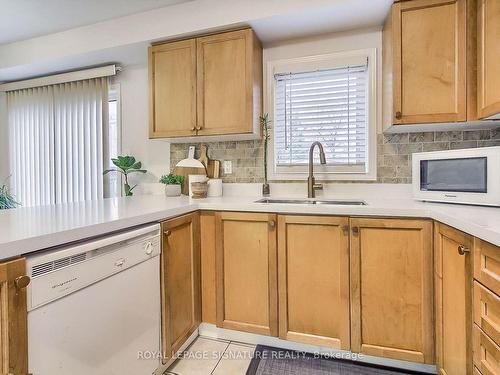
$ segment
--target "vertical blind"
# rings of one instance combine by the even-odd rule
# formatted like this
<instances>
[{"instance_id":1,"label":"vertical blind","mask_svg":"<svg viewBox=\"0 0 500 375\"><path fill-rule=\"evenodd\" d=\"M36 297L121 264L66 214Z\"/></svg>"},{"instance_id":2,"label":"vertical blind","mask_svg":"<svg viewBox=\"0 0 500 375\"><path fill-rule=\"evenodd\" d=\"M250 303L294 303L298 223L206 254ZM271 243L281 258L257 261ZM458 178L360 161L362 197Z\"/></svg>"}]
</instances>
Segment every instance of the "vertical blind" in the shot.
<instances>
[{"instance_id":1,"label":"vertical blind","mask_svg":"<svg viewBox=\"0 0 500 375\"><path fill-rule=\"evenodd\" d=\"M108 78L96 78L48 86L7 92L9 119L10 158L12 177L11 181L13 192L22 205L31 206L92 200L103 197L103 160L107 160L106 145Z\"/></svg>"},{"instance_id":2,"label":"vertical blind","mask_svg":"<svg viewBox=\"0 0 500 375\"><path fill-rule=\"evenodd\" d=\"M350 166L352 171L364 171L367 157L367 114L368 64L364 64L313 71L275 74L274 133L275 166L285 168L307 164L310 145L315 141L320 141L324 147L328 166L342 166L344 172L346 166ZM320 161L316 152L315 162Z\"/></svg>"}]
</instances>

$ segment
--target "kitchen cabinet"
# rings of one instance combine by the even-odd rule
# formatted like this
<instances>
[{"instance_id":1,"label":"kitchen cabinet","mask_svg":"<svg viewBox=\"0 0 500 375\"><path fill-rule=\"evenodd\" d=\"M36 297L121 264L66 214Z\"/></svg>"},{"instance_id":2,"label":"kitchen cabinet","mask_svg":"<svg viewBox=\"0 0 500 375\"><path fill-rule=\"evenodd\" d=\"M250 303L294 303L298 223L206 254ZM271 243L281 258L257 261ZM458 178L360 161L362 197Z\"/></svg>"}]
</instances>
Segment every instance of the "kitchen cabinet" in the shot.
<instances>
[{"instance_id":1,"label":"kitchen cabinet","mask_svg":"<svg viewBox=\"0 0 500 375\"><path fill-rule=\"evenodd\" d=\"M433 322L432 237L432 221L422 220L352 218L350 222L351 228L351 341L352 352L423 363L434 363Z\"/></svg>"},{"instance_id":2,"label":"kitchen cabinet","mask_svg":"<svg viewBox=\"0 0 500 375\"><path fill-rule=\"evenodd\" d=\"M1 350L0 355L0 374L24 375L28 374L28 368L27 303L26 287L29 282L29 277L26 275L25 258L19 258L13 260L0 263L0 346Z\"/></svg>"},{"instance_id":3,"label":"kitchen cabinet","mask_svg":"<svg viewBox=\"0 0 500 375\"><path fill-rule=\"evenodd\" d=\"M435 251L435 286L436 300L435 304L436 336L436 361L439 374L446 375L464 375L472 373L472 270L470 249L472 249L473 237L440 223L435 223L434 241Z\"/></svg>"},{"instance_id":4,"label":"kitchen cabinet","mask_svg":"<svg viewBox=\"0 0 500 375\"><path fill-rule=\"evenodd\" d=\"M338 349L350 350L349 287L349 219L345 217L324 217L284 215L278 217L278 274L279 296L279 338Z\"/></svg>"},{"instance_id":5,"label":"kitchen cabinet","mask_svg":"<svg viewBox=\"0 0 500 375\"><path fill-rule=\"evenodd\" d=\"M478 89L478 112L480 118L486 118L500 113L500 44L499 40L500 30L500 2L497 0L478 0L478 20L477 47Z\"/></svg>"},{"instance_id":6,"label":"kitchen cabinet","mask_svg":"<svg viewBox=\"0 0 500 375\"><path fill-rule=\"evenodd\" d=\"M216 212L216 241L217 305L216 318L218 327L272 336L278 336L277 268L276 214L260 213Z\"/></svg>"},{"instance_id":7,"label":"kitchen cabinet","mask_svg":"<svg viewBox=\"0 0 500 375\"><path fill-rule=\"evenodd\" d=\"M196 123L197 119L196 108L196 40L185 40L150 47L149 52L150 119L150 138L174 136L188 136L196 134Z\"/></svg>"},{"instance_id":8,"label":"kitchen cabinet","mask_svg":"<svg viewBox=\"0 0 500 375\"><path fill-rule=\"evenodd\" d=\"M201 320L200 275L200 225L199 212L162 222L162 231L161 277L162 297L162 342L163 352L169 359L180 348L197 328Z\"/></svg>"},{"instance_id":9,"label":"kitchen cabinet","mask_svg":"<svg viewBox=\"0 0 500 375\"><path fill-rule=\"evenodd\" d=\"M215 234L215 213L210 211L201 211L200 216L201 244L201 284L202 306L202 321L207 323L216 324L216 257Z\"/></svg>"},{"instance_id":10,"label":"kitchen cabinet","mask_svg":"<svg viewBox=\"0 0 500 375\"><path fill-rule=\"evenodd\" d=\"M456 122L476 119L476 107L469 103L475 103L475 48L474 11L469 12L471 1L465 0L413 0L395 3L385 25L383 34L384 118L384 126L397 125Z\"/></svg>"},{"instance_id":11,"label":"kitchen cabinet","mask_svg":"<svg viewBox=\"0 0 500 375\"><path fill-rule=\"evenodd\" d=\"M260 134L259 118L262 108L262 47L254 32L250 29L243 29L174 42L155 45L149 48L150 102L150 138L173 138L199 136L232 136L243 139L258 138Z\"/></svg>"}]
</instances>

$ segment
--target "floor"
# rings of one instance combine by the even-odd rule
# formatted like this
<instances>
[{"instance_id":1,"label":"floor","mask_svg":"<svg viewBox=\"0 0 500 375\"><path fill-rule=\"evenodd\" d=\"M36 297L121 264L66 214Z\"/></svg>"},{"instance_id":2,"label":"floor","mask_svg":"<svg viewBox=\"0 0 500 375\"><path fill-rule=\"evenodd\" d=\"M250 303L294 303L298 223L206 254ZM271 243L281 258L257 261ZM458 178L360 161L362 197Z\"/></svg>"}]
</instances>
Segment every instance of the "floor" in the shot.
<instances>
[{"instance_id":1,"label":"floor","mask_svg":"<svg viewBox=\"0 0 500 375\"><path fill-rule=\"evenodd\" d=\"M237 342L203 337L199 336L185 352L183 356L175 362L170 367L163 375L206 375L210 374L219 375L245 375L253 354L255 350L255 346L248 344Z\"/></svg>"}]
</instances>

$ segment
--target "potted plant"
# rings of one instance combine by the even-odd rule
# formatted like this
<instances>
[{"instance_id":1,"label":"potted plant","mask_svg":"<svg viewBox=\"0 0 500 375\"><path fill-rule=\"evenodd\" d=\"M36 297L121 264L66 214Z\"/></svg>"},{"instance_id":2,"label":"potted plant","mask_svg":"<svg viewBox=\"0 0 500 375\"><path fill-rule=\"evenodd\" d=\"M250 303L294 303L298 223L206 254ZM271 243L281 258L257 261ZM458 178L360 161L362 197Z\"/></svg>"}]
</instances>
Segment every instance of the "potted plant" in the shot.
<instances>
[{"instance_id":1,"label":"potted plant","mask_svg":"<svg viewBox=\"0 0 500 375\"><path fill-rule=\"evenodd\" d=\"M184 181L184 177L183 176L175 175L170 173L170 174L162 176L159 181L160 183L165 184L165 192L166 196L171 197L180 196L181 194L181 186Z\"/></svg>"},{"instance_id":2,"label":"potted plant","mask_svg":"<svg viewBox=\"0 0 500 375\"><path fill-rule=\"evenodd\" d=\"M20 205L10 193L8 188L4 183L0 188L0 210L7 209L15 208Z\"/></svg>"},{"instance_id":3,"label":"potted plant","mask_svg":"<svg viewBox=\"0 0 500 375\"><path fill-rule=\"evenodd\" d=\"M262 130L264 153L264 182L262 188L262 192L263 196L270 196L270 186L268 182L267 167L267 162L268 154L267 156L268 148L268 144L270 137L270 133L271 127L270 125L271 121L269 118L268 112L259 117L260 123Z\"/></svg>"},{"instance_id":4,"label":"potted plant","mask_svg":"<svg viewBox=\"0 0 500 375\"><path fill-rule=\"evenodd\" d=\"M124 190L125 196L132 196L133 194L132 190L137 186L137 184L131 187L128 181L128 175L132 173L146 173L147 170L142 169L142 162L138 161L132 156L117 156L117 158L111 159L113 163L117 168L104 171L104 175L110 172L117 172L121 173L124 177Z\"/></svg>"}]
</instances>

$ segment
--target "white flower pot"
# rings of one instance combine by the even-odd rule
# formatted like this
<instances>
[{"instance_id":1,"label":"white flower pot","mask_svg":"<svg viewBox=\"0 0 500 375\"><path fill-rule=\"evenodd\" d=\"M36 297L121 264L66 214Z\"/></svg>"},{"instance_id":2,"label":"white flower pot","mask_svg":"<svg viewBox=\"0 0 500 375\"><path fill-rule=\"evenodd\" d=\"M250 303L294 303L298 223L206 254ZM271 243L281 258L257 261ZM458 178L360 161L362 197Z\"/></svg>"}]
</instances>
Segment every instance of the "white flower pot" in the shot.
<instances>
[{"instance_id":1,"label":"white flower pot","mask_svg":"<svg viewBox=\"0 0 500 375\"><path fill-rule=\"evenodd\" d=\"M181 194L181 185L179 184L172 184L170 185L165 185L165 193L167 197L171 197L180 196Z\"/></svg>"}]
</instances>

